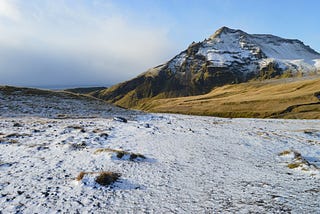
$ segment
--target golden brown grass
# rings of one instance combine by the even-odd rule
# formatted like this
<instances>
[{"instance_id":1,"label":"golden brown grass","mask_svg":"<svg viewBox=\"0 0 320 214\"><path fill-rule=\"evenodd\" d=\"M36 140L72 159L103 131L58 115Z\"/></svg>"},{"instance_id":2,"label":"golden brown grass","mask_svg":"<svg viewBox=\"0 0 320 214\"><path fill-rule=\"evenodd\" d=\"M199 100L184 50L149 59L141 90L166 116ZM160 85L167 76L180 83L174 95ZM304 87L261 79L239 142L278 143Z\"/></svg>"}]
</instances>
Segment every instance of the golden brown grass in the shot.
<instances>
[{"instance_id":1,"label":"golden brown grass","mask_svg":"<svg viewBox=\"0 0 320 214\"><path fill-rule=\"evenodd\" d=\"M303 163L301 162L293 162L295 163L290 163L287 165L289 169L294 169L299 167L303 165Z\"/></svg>"},{"instance_id":2,"label":"golden brown grass","mask_svg":"<svg viewBox=\"0 0 320 214\"><path fill-rule=\"evenodd\" d=\"M83 127L76 125L70 125L65 128L72 129L77 129L82 130L83 128Z\"/></svg>"},{"instance_id":3,"label":"golden brown grass","mask_svg":"<svg viewBox=\"0 0 320 214\"><path fill-rule=\"evenodd\" d=\"M81 181L86 174L91 174L93 173L86 172L82 172L84 171L80 172L76 178L77 181Z\"/></svg>"},{"instance_id":4,"label":"golden brown grass","mask_svg":"<svg viewBox=\"0 0 320 214\"><path fill-rule=\"evenodd\" d=\"M10 144L17 144L20 142L14 139L10 139L2 138L0 136L0 145L1 143Z\"/></svg>"},{"instance_id":5,"label":"golden brown grass","mask_svg":"<svg viewBox=\"0 0 320 214\"><path fill-rule=\"evenodd\" d=\"M311 163L306 159L302 156L300 152L293 150L284 150L284 151L279 153L279 154L277 155L282 156L290 154L293 154L294 158L293 156L292 162L287 164L287 166L289 169L302 168L300 169L304 171L308 171L312 168L315 169L319 169L316 164Z\"/></svg>"},{"instance_id":6,"label":"golden brown grass","mask_svg":"<svg viewBox=\"0 0 320 214\"><path fill-rule=\"evenodd\" d=\"M285 150L285 151L279 153L279 156L282 156L287 155L293 152L289 150Z\"/></svg>"},{"instance_id":7,"label":"golden brown grass","mask_svg":"<svg viewBox=\"0 0 320 214\"><path fill-rule=\"evenodd\" d=\"M320 79L318 75L309 79L294 79L290 81L287 79L283 79L263 81L254 81L246 83L225 86L216 88L209 93L204 95L175 98L161 99L156 98L143 100L136 108L143 110L154 112L162 112L188 114L228 117L234 117L287 118L293 118L320 119L320 102L316 95L320 90Z\"/></svg>"},{"instance_id":8,"label":"golden brown grass","mask_svg":"<svg viewBox=\"0 0 320 214\"><path fill-rule=\"evenodd\" d=\"M99 184L103 186L107 186L113 183L119 179L121 175L120 173L110 172L102 172L96 177L95 181Z\"/></svg>"}]
</instances>

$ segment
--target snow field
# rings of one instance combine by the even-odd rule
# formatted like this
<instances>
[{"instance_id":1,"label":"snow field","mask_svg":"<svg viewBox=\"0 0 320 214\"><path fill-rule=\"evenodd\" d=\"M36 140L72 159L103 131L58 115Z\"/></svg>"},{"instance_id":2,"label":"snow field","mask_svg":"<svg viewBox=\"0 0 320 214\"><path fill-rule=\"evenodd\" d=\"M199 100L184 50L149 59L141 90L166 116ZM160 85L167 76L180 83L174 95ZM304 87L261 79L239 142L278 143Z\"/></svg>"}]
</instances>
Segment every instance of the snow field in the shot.
<instances>
[{"instance_id":1,"label":"snow field","mask_svg":"<svg viewBox=\"0 0 320 214\"><path fill-rule=\"evenodd\" d=\"M318 120L273 120L249 119L231 119L161 114L137 115L126 124L109 118L55 119L36 117L0 118L1 138L14 139L14 144L2 139L0 146L1 150L0 181L0 210L4 213L20 212L25 213L54 213L58 212L83 213L99 212L106 213L135 213L139 212L156 213L173 212L177 213L214 212L234 213L267 212L316 213L320 211L319 204L319 168L305 169L297 168L291 169L287 167L291 160L290 156L280 156L279 153L291 149L300 152L303 157L311 163L319 167L320 127ZM75 179L81 171L90 172L112 171L122 173L121 178L110 187L99 186L90 175L81 181ZM94 152L100 148L109 148L141 153L146 156L147 160L135 161L115 158L110 152ZM101 137L101 133L106 133L108 137ZM13 133L21 134L9 136Z\"/></svg>"}]
</instances>

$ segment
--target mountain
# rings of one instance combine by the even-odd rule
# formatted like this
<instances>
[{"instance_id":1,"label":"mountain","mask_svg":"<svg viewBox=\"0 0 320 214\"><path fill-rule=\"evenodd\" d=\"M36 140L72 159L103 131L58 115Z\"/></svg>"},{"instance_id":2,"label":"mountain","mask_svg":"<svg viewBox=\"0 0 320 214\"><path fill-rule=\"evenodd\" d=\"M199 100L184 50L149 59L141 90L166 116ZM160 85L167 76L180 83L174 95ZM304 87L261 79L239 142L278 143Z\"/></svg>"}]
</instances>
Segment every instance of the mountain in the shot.
<instances>
[{"instance_id":1,"label":"mountain","mask_svg":"<svg viewBox=\"0 0 320 214\"><path fill-rule=\"evenodd\" d=\"M243 31L222 27L211 36L203 41L196 43L194 42L186 49L166 63L150 69L135 78L94 94L95 96L117 104L123 107L136 108L143 103L150 99L178 97L204 94L210 92L214 87L245 82L254 79L265 79L298 76L302 76L316 73L320 67L320 54L315 51L298 40L286 39L271 35L263 34L249 34Z\"/></svg>"}]
</instances>

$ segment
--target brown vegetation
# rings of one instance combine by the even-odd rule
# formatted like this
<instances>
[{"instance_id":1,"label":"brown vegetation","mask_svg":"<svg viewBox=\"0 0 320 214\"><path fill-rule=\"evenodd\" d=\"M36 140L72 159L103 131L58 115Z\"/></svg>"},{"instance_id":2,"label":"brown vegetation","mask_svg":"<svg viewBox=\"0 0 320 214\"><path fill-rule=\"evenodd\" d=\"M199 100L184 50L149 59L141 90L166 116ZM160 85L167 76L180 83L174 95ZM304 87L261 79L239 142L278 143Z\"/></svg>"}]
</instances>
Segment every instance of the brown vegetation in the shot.
<instances>
[{"instance_id":1,"label":"brown vegetation","mask_svg":"<svg viewBox=\"0 0 320 214\"><path fill-rule=\"evenodd\" d=\"M311 168L315 169L319 169L316 165L311 163L306 159L302 156L300 152L293 150L286 150L284 151L279 153L279 156L283 156L292 154L293 156L293 158L290 163L287 164L287 167L290 169L294 169L299 167L302 169L300 170L309 171Z\"/></svg>"},{"instance_id":2,"label":"brown vegetation","mask_svg":"<svg viewBox=\"0 0 320 214\"><path fill-rule=\"evenodd\" d=\"M289 155L292 151L288 150L286 150L284 151L279 153L279 156Z\"/></svg>"},{"instance_id":3,"label":"brown vegetation","mask_svg":"<svg viewBox=\"0 0 320 214\"><path fill-rule=\"evenodd\" d=\"M162 112L201 115L228 117L249 117L272 118L291 118L320 119L320 101L316 95L319 91L320 79L318 75L310 79L284 79L261 81L254 81L246 83L222 86L216 88L209 93L204 95L164 99L145 99L135 108L152 112Z\"/></svg>"},{"instance_id":4,"label":"brown vegetation","mask_svg":"<svg viewBox=\"0 0 320 214\"><path fill-rule=\"evenodd\" d=\"M76 178L77 181L81 181L84 177L86 175L96 175L95 180L95 182L103 186L107 186L110 185L116 181L121 177L121 174L119 173L107 171L99 172L82 172L84 171L80 172Z\"/></svg>"},{"instance_id":5,"label":"brown vegetation","mask_svg":"<svg viewBox=\"0 0 320 214\"><path fill-rule=\"evenodd\" d=\"M110 172L102 172L96 177L95 181L99 184L103 186L107 186L113 183L119 179L121 175L120 173Z\"/></svg>"}]
</instances>

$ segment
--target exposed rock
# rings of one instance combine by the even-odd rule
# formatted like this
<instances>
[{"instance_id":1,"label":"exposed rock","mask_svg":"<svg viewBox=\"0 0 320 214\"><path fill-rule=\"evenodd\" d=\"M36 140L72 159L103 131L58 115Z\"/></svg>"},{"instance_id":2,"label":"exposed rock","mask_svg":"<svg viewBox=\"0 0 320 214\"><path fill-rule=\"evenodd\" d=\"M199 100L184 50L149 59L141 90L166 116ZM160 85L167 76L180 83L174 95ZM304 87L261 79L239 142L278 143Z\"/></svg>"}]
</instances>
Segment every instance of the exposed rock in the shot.
<instances>
[{"instance_id":1,"label":"exposed rock","mask_svg":"<svg viewBox=\"0 0 320 214\"><path fill-rule=\"evenodd\" d=\"M127 123L127 119L126 119L123 117L115 117L113 118L115 121L124 122L122 123Z\"/></svg>"}]
</instances>

